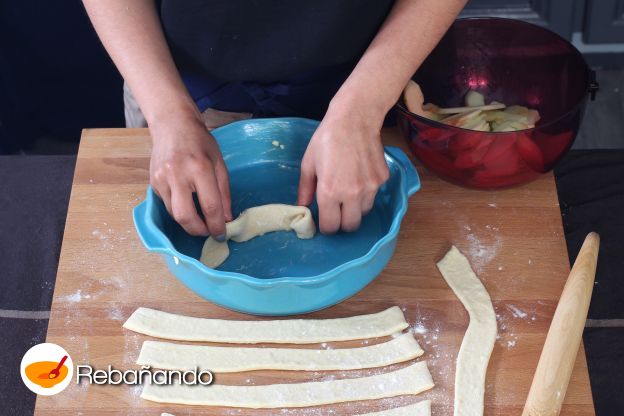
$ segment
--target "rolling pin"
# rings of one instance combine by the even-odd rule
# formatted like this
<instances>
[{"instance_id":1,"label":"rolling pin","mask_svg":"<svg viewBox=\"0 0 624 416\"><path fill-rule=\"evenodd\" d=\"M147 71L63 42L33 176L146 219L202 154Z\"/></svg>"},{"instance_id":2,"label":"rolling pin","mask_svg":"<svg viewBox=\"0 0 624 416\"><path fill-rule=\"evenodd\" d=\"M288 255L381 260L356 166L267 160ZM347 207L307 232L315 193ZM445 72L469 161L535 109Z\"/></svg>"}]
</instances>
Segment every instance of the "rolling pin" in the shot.
<instances>
[{"instance_id":1,"label":"rolling pin","mask_svg":"<svg viewBox=\"0 0 624 416\"><path fill-rule=\"evenodd\" d=\"M594 283L600 239L597 233L592 232L587 235L566 282L551 323L523 411L522 416L559 416L580 344L584 327L586 320Z\"/></svg>"}]
</instances>

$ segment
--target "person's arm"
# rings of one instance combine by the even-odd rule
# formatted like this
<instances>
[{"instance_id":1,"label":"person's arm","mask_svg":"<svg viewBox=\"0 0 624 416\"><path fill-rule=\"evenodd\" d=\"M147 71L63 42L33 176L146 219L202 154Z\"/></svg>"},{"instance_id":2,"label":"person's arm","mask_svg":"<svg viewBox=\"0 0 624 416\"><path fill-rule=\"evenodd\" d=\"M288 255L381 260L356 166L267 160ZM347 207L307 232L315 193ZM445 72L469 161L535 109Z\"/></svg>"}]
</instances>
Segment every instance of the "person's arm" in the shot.
<instances>
[{"instance_id":1,"label":"person's arm","mask_svg":"<svg viewBox=\"0 0 624 416\"><path fill-rule=\"evenodd\" d=\"M225 234L225 221L232 219L227 171L217 144L205 127L198 110L183 83L175 65L164 36L154 0L83 0L87 12L102 42L133 93L148 123L153 141L153 147L150 165L150 182L163 200L169 212L186 231L194 235L212 235L219 238ZM204 219L198 214L193 201L193 191L197 194Z\"/></svg>"},{"instance_id":2,"label":"person's arm","mask_svg":"<svg viewBox=\"0 0 624 416\"><path fill-rule=\"evenodd\" d=\"M334 97L322 122L312 138L303 160L298 201L299 205L308 205L312 201L315 191L319 207L321 232L332 233L341 228L346 231L352 231L358 228L362 217L372 208L378 188L387 180L389 174L383 153L380 132L386 114L396 102L407 82L438 42L464 6L467 0L397 0L385 22L353 71Z\"/></svg>"}]
</instances>

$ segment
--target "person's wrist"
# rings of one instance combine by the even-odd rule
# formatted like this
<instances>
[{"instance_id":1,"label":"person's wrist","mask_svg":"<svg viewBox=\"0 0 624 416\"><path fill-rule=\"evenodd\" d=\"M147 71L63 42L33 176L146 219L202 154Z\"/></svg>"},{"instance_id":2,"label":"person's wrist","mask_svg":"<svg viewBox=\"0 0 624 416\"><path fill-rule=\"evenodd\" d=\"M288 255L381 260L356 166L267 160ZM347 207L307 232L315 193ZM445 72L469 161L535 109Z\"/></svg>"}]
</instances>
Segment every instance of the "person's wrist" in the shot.
<instances>
[{"instance_id":1,"label":"person's wrist","mask_svg":"<svg viewBox=\"0 0 624 416\"><path fill-rule=\"evenodd\" d=\"M380 130L386 115L389 109L378 100L373 93L352 88L346 88L343 86L329 104L327 115L333 118L339 118L345 120L350 120L371 129Z\"/></svg>"},{"instance_id":2,"label":"person's wrist","mask_svg":"<svg viewBox=\"0 0 624 416\"><path fill-rule=\"evenodd\" d=\"M143 112L149 127L179 121L201 120L201 116L195 104L190 98L186 99L181 97L180 99L167 100L166 102L158 102L151 105Z\"/></svg>"},{"instance_id":3,"label":"person's wrist","mask_svg":"<svg viewBox=\"0 0 624 416\"><path fill-rule=\"evenodd\" d=\"M195 125L205 128L199 112L193 103L193 106L185 105L174 106L161 112L155 113L149 119L146 117L154 141L172 139L179 140L182 138L169 134L159 134L162 132L172 132L179 131L184 128Z\"/></svg>"}]
</instances>

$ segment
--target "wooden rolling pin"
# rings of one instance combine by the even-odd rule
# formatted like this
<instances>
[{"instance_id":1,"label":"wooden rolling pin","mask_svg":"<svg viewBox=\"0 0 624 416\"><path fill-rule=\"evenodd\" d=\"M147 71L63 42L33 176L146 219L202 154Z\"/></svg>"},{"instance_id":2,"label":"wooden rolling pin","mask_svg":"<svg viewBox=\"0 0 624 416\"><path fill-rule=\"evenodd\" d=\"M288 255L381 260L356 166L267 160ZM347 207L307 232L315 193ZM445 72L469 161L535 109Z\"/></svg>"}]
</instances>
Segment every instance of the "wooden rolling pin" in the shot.
<instances>
[{"instance_id":1,"label":"wooden rolling pin","mask_svg":"<svg viewBox=\"0 0 624 416\"><path fill-rule=\"evenodd\" d=\"M536 370L522 416L554 416L559 415L569 382L580 344L589 306L594 283L600 239L597 233L593 232L587 235L570 273L553 317Z\"/></svg>"}]
</instances>

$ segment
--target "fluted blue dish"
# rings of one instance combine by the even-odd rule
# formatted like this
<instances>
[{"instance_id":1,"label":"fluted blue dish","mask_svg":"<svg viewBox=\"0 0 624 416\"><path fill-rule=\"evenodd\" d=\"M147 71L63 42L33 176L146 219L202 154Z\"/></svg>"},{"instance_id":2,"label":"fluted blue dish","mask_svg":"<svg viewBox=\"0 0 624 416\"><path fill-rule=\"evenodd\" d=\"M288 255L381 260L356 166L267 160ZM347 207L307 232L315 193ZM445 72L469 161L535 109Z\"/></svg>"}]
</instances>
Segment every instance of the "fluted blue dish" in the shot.
<instances>
[{"instance_id":1,"label":"fluted blue dish","mask_svg":"<svg viewBox=\"0 0 624 416\"><path fill-rule=\"evenodd\" d=\"M299 240L293 232L273 232L242 243L229 242L230 257L216 269L211 269L199 262L200 252L205 239L188 235L168 214L162 202L149 187L145 200L134 209L133 216L137 232L147 249L161 254L172 273L192 291L211 302L236 311L259 315L286 315L310 312L336 304L360 291L382 271L394 252L401 221L408 207L408 198L421 187L418 174L404 152L394 147L385 147L385 154L391 177L379 190L373 210L364 218L358 231L327 236L319 233L311 240ZM249 207L271 203L295 204L296 200L300 163L308 143L318 125L318 121L296 118L276 118L239 121L214 130L213 134L219 144L229 171L234 217ZM318 211L315 204L310 208L318 225Z\"/></svg>"}]
</instances>

